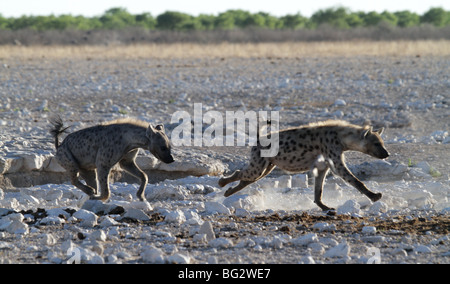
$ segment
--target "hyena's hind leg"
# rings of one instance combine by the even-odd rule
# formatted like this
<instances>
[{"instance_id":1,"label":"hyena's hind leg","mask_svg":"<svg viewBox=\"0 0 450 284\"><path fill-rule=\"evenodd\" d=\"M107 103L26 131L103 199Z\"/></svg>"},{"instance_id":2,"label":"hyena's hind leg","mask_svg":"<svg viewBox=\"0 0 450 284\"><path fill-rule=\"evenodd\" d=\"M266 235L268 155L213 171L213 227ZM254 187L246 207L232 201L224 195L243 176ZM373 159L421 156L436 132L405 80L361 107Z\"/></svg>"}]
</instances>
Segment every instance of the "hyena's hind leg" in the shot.
<instances>
[{"instance_id":1,"label":"hyena's hind leg","mask_svg":"<svg viewBox=\"0 0 450 284\"><path fill-rule=\"evenodd\" d=\"M239 180L240 178L241 171L240 170L236 170L231 176L227 177L223 177L219 179L218 184L221 187L223 187L232 182Z\"/></svg>"},{"instance_id":2,"label":"hyena's hind leg","mask_svg":"<svg viewBox=\"0 0 450 284\"><path fill-rule=\"evenodd\" d=\"M329 167L326 168L321 170L320 170L315 178L314 193L314 203L316 203L323 211L336 210L333 208L331 208L322 203L322 197L323 187L325 179L326 176L329 171Z\"/></svg>"},{"instance_id":3,"label":"hyena's hind leg","mask_svg":"<svg viewBox=\"0 0 450 284\"><path fill-rule=\"evenodd\" d=\"M73 185L80 189L89 196L91 197L95 195L97 191L96 188L94 188L88 185L83 184L79 179L78 174L79 171L77 170L72 170L70 171L69 172L70 178Z\"/></svg>"},{"instance_id":4,"label":"hyena's hind leg","mask_svg":"<svg viewBox=\"0 0 450 284\"><path fill-rule=\"evenodd\" d=\"M240 180L240 182L237 186L230 188L225 192L224 196L227 197L241 190L250 184L255 182L267 175L272 171L275 166L267 161L265 160L260 163L251 162L247 167L240 171L240 170L236 171L232 176L225 178L221 178L219 181L219 186L223 187L227 184L234 181Z\"/></svg>"},{"instance_id":5,"label":"hyena's hind leg","mask_svg":"<svg viewBox=\"0 0 450 284\"><path fill-rule=\"evenodd\" d=\"M94 195L97 194L97 187L98 189L97 180L97 175L95 170L90 170L80 169L79 174L80 172L80 176L85 180L87 186L92 187L90 188L94 189Z\"/></svg>"},{"instance_id":6,"label":"hyena's hind leg","mask_svg":"<svg viewBox=\"0 0 450 284\"><path fill-rule=\"evenodd\" d=\"M94 196L96 192L96 187L92 187L85 178L87 185L80 182L78 174L82 171L72 156L71 152L65 151L58 151L55 156L59 164L66 170L69 175L72 184L85 193L90 196Z\"/></svg>"}]
</instances>

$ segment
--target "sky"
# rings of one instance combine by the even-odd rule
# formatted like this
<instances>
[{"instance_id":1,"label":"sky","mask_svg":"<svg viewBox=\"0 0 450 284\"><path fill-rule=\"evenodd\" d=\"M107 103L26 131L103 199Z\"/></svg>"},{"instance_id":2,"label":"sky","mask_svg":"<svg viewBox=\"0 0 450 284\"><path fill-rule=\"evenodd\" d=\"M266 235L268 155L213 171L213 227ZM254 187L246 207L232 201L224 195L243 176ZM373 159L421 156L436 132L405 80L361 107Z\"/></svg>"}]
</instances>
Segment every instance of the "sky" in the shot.
<instances>
[{"instance_id":1,"label":"sky","mask_svg":"<svg viewBox=\"0 0 450 284\"><path fill-rule=\"evenodd\" d=\"M315 11L331 7L342 6L348 8L352 11L372 11L381 12L386 10L392 12L406 10L422 14L432 7L440 7L450 11L450 0L371 0L292 0L225 0L221 1L213 0L0 0L0 14L5 17L19 17L23 15L59 15L64 14L81 15L89 17L101 15L111 7L123 7L133 14L148 12L155 16L168 11L174 11L183 12L195 16L202 14L212 14L216 15L229 9L240 9L254 13L259 12L266 12L275 16L283 16L289 14L295 14L299 12L304 16L310 17Z\"/></svg>"}]
</instances>

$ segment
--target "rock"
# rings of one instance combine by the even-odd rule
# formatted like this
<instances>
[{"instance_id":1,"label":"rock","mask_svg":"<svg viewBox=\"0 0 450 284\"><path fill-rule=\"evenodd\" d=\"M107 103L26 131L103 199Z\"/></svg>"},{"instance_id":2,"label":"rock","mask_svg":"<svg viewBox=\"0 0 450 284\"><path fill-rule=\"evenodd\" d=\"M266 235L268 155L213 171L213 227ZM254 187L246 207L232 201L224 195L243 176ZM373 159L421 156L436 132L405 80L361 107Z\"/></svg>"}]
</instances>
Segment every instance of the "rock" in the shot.
<instances>
[{"instance_id":1,"label":"rock","mask_svg":"<svg viewBox=\"0 0 450 284\"><path fill-rule=\"evenodd\" d=\"M81 208L92 212L96 214L102 215L107 214L120 214L124 212L125 210L120 206L115 204L109 203L105 203L99 200L92 200L90 199L85 201Z\"/></svg>"},{"instance_id":2,"label":"rock","mask_svg":"<svg viewBox=\"0 0 450 284\"><path fill-rule=\"evenodd\" d=\"M95 241L105 242L106 240L106 235L104 231L100 229L93 232L89 235L89 239Z\"/></svg>"},{"instance_id":3,"label":"rock","mask_svg":"<svg viewBox=\"0 0 450 284\"><path fill-rule=\"evenodd\" d=\"M10 173L14 173L20 171L18 170L22 169L24 160L22 157L11 157L3 158L4 157L0 158L0 174Z\"/></svg>"},{"instance_id":4,"label":"rock","mask_svg":"<svg viewBox=\"0 0 450 284\"><path fill-rule=\"evenodd\" d=\"M370 208L369 207L368 213L374 215L379 215L382 213L386 213L389 208L387 204L382 201L378 201L374 203L373 203Z\"/></svg>"},{"instance_id":5,"label":"rock","mask_svg":"<svg viewBox=\"0 0 450 284\"><path fill-rule=\"evenodd\" d=\"M308 178L307 174L296 174L292 176L292 179L291 184L293 188L307 188L308 186Z\"/></svg>"},{"instance_id":6,"label":"rock","mask_svg":"<svg viewBox=\"0 0 450 284\"><path fill-rule=\"evenodd\" d=\"M6 208L0 208L0 217L6 216L16 211L14 211L14 210Z\"/></svg>"},{"instance_id":7,"label":"rock","mask_svg":"<svg viewBox=\"0 0 450 284\"><path fill-rule=\"evenodd\" d=\"M45 211L45 214L50 217L57 217L64 216L62 217L68 219L72 216L68 211L70 210L65 210L61 208L53 208Z\"/></svg>"},{"instance_id":8,"label":"rock","mask_svg":"<svg viewBox=\"0 0 450 284\"><path fill-rule=\"evenodd\" d=\"M415 252L420 253L432 253L433 251L429 246L423 245L417 245L414 249Z\"/></svg>"},{"instance_id":9,"label":"rock","mask_svg":"<svg viewBox=\"0 0 450 284\"><path fill-rule=\"evenodd\" d=\"M343 258L344 257L348 257L350 252L350 245L345 241L343 241L343 242L334 247L331 248L325 252L324 257L334 258L337 257Z\"/></svg>"},{"instance_id":10,"label":"rock","mask_svg":"<svg viewBox=\"0 0 450 284\"><path fill-rule=\"evenodd\" d=\"M239 208L238 207L235 211L235 216L240 217L245 217L250 216L250 212L245 209Z\"/></svg>"},{"instance_id":11,"label":"rock","mask_svg":"<svg viewBox=\"0 0 450 284\"><path fill-rule=\"evenodd\" d=\"M193 242L200 243L206 243L208 242L207 237L207 235L205 234L195 234L193 238Z\"/></svg>"},{"instance_id":12,"label":"rock","mask_svg":"<svg viewBox=\"0 0 450 284\"><path fill-rule=\"evenodd\" d=\"M73 217L80 219L83 221L80 224L81 226L86 227L95 227L93 226L97 225L97 215L90 211L83 209L81 209L79 210L73 214Z\"/></svg>"},{"instance_id":13,"label":"rock","mask_svg":"<svg viewBox=\"0 0 450 284\"><path fill-rule=\"evenodd\" d=\"M230 215L231 213L229 209L223 204L222 204L218 202L208 201L206 202L205 203L205 212L209 214L219 214Z\"/></svg>"},{"instance_id":14,"label":"rock","mask_svg":"<svg viewBox=\"0 0 450 284\"><path fill-rule=\"evenodd\" d=\"M128 208L123 215L122 215L120 219L122 220L127 218L130 219L141 221L149 221L150 219L150 217L143 211L139 209L132 208Z\"/></svg>"},{"instance_id":15,"label":"rock","mask_svg":"<svg viewBox=\"0 0 450 284\"><path fill-rule=\"evenodd\" d=\"M292 186L292 179L291 175L282 175L284 176L280 176L277 180L278 180L278 187L281 188L291 188Z\"/></svg>"},{"instance_id":16,"label":"rock","mask_svg":"<svg viewBox=\"0 0 450 284\"><path fill-rule=\"evenodd\" d=\"M191 258L187 255L181 254L182 253L177 253L166 258L168 263L177 264L188 264L191 262Z\"/></svg>"},{"instance_id":17,"label":"rock","mask_svg":"<svg viewBox=\"0 0 450 284\"><path fill-rule=\"evenodd\" d=\"M318 242L318 239L317 234L313 233L309 233L307 234L291 240L290 242L295 245L298 246L305 246L309 244L314 242Z\"/></svg>"},{"instance_id":18,"label":"rock","mask_svg":"<svg viewBox=\"0 0 450 284\"><path fill-rule=\"evenodd\" d=\"M217 238L210 241L208 243L209 246L217 248L228 248L233 246L233 242L229 239L228 238L220 237L221 238Z\"/></svg>"},{"instance_id":19,"label":"rock","mask_svg":"<svg viewBox=\"0 0 450 284\"><path fill-rule=\"evenodd\" d=\"M161 185L153 186L148 189L146 194L146 198L151 201L158 200L184 200L189 196L189 192L186 189L186 188L180 185L169 185L163 184Z\"/></svg>"},{"instance_id":20,"label":"rock","mask_svg":"<svg viewBox=\"0 0 450 284\"><path fill-rule=\"evenodd\" d=\"M52 201L59 200L61 199L63 195L63 191L59 189L55 188L49 189L45 197L43 198L47 201Z\"/></svg>"},{"instance_id":21,"label":"rock","mask_svg":"<svg viewBox=\"0 0 450 284\"><path fill-rule=\"evenodd\" d=\"M424 173L429 174L430 172L431 167L429 163L424 161L420 161L422 162L418 162L415 166L417 168L421 168Z\"/></svg>"},{"instance_id":22,"label":"rock","mask_svg":"<svg viewBox=\"0 0 450 284\"><path fill-rule=\"evenodd\" d=\"M103 216L98 219L99 225L100 227L104 228L118 225L119 223L113 219L108 216Z\"/></svg>"},{"instance_id":23,"label":"rock","mask_svg":"<svg viewBox=\"0 0 450 284\"><path fill-rule=\"evenodd\" d=\"M39 221L40 226L41 225L61 225L65 223L65 220L60 218L56 216L48 216Z\"/></svg>"},{"instance_id":24,"label":"rock","mask_svg":"<svg viewBox=\"0 0 450 284\"><path fill-rule=\"evenodd\" d=\"M368 235L370 236L365 236L361 237L361 240L364 242L375 243L384 242L386 238L383 236L372 236Z\"/></svg>"},{"instance_id":25,"label":"rock","mask_svg":"<svg viewBox=\"0 0 450 284\"><path fill-rule=\"evenodd\" d=\"M184 212L184 213L186 220L185 224L193 226L199 225L198 226L203 224L204 222L201 218L199 214L192 210Z\"/></svg>"},{"instance_id":26,"label":"rock","mask_svg":"<svg viewBox=\"0 0 450 284\"><path fill-rule=\"evenodd\" d=\"M216 238L215 235L213 228L213 227L210 221L205 221L200 227L198 234L202 234L206 235L206 239L208 242Z\"/></svg>"},{"instance_id":27,"label":"rock","mask_svg":"<svg viewBox=\"0 0 450 284\"><path fill-rule=\"evenodd\" d=\"M317 222L319 223L315 223L312 228L317 230L321 232L324 231L334 231L336 230L336 226L333 224L329 224L326 222Z\"/></svg>"},{"instance_id":28,"label":"rock","mask_svg":"<svg viewBox=\"0 0 450 284\"><path fill-rule=\"evenodd\" d=\"M12 234L27 234L29 230L28 225L24 223L23 224L24 216L20 213L14 213L0 219L0 231L4 231L8 232Z\"/></svg>"},{"instance_id":29,"label":"rock","mask_svg":"<svg viewBox=\"0 0 450 284\"><path fill-rule=\"evenodd\" d=\"M6 229L6 231L12 234L27 234L29 230L28 225L20 221L15 220L11 222L11 223Z\"/></svg>"},{"instance_id":30,"label":"rock","mask_svg":"<svg viewBox=\"0 0 450 284\"><path fill-rule=\"evenodd\" d=\"M345 100L341 99L336 99L334 103L333 102L333 106L338 107L342 106L346 106L346 104Z\"/></svg>"},{"instance_id":31,"label":"rock","mask_svg":"<svg viewBox=\"0 0 450 284\"><path fill-rule=\"evenodd\" d=\"M444 143L445 139L450 135L448 135L448 131L438 130L439 131L435 131L430 135L438 142L442 142L440 143L446 144Z\"/></svg>"},{"instance_id":32,"label":"rock","mask_svg":"<svg viewBox=\"0 0 450 284\"><path fill-rule=\"evenodd\" d=\"M28 172L29 171L40 170L42 167L47 157L46 156L30 153L21 153L16 155L22 158L23 158L23 166L22 171Z\"/></svg>"},{"instance_id":33,"label":"rock","mask_svg":"<svg viewBox=\"0 0 450 284\"><path fill-rule=\"evenodd\" d=\"M232 195L224 199L223 204L224 205L229 208L241 209L252 210L255 208L255 204L259 201L257 200L259 196L253 195L244 194L242 195ZM228 214L226 213L221 213L224 214Z\"/></svg>"},{"instance_id":34,"label":"rock","mask_svg":"<svg viewBox=\"0 0 450 284\"><path fill-rule=\"evenodd\" d=\"M56 243L56 239L51 235L53 234L44 234L40 236L41 240L41 244L46 246L53 245Z\"/></svg>"},{"instance_id":35,"label":"rock","mask_svg":"<svg viewBox=\"0 0 450 284\"><path fill-rule=\"evenodd\" d=\"M312 256L310 255L308 256L304 256L300 259L299 264L315 264L315 262Z\"/></svg>"},{"instance_id":36,"label":"rock","mask_svg":"<svg viewBox=\"0 0 450 284\"><path fill-rule=\"evenodd\" d=\"M337 212L337 214L341 215L346 214L351 214L349 215L356 214L360 214L360 207L359 203L354 200L347 200L342 206L338 207Z\"/></svg>"},{"instance_id":37,"label":"rock","mask_svg":"<svg viewBox=\"0 0 450 284\"><path fill-rule=\"evenodd\" d=\"M376 227L372 226L364 226L362 229L362 234L368 235L372 235L376 234Z\"/></svg>"},{"instance_id":38,"label":"rock","mask_svg":"<svg viewBox=\"0 0 450 284\"><path fill-rule=\"evenodd\" d=\"M161 264L165 263L165 256L162 250L158 248L150 247L148 248L146 248L140 255L142 259L145 263L157 264Z\"/></svg>"},{"instance_id":39,"label":"rock","mask_svg":"<svg viewBox=\"0 0 450 284\"><path fill-rule=\"evenodd\" d=\"M167 212L169 213L165 214L165 218L164 221L171 223L181 224L186 221L186 218L183 212L183 211L176 209L178 210Z\"/></svg>"},{"instance_id":40,"label":"rock","mask_svg":"<svg viewBox=\"0 0 450 284\"><path fill-rule=\"evenodd\" d=\"M197 176L208 175L220 175L225 171L226 167L221 161L211 158L199 152L194 151L190 152L183 151L183 152L173 149L173 155L176 157L175 162L168 164L161 162L152 156L139 156L136 160L137 165L143 170L160 170L170 172L183 172L189 175Z\"/></svg>"}]
</instances>

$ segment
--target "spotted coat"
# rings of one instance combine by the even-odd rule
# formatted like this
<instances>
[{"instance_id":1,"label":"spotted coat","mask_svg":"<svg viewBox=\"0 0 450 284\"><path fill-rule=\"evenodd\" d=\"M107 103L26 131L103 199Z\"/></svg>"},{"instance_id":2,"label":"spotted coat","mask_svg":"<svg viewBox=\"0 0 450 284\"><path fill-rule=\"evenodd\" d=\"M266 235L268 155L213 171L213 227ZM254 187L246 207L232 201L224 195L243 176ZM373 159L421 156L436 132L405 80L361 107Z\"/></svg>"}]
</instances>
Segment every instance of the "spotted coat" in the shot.
<instances>
[{"instance_id":1,"label":"spotted coat","mask_svg":"<svg viewBox=\"0 0 450 284\"><path fill-rule=\"evenodd\" d=\"M373 193L357 178L350 172L345 163L344 152L350 150L359 151L377 158L383 159L389 156L380 135L384 129L374 130L369 126L357 126L344 121L334 120L315 123L279 131L279 153L273 157L261 157L261 145L252 147L250 161L248 165L241 170L236 171L230 177L224 177L219 180L219 186L223 187L229 183L240 180L238 185L227 190L225 196L233 194L267 175L277 166L282 169L291 172L304 172L315 169L315 202L321 209L326 210L332 209L322 203L322 193L324 180L330 169L373 201L381 199L381 193Z\"/></svg>"}]
</instances>

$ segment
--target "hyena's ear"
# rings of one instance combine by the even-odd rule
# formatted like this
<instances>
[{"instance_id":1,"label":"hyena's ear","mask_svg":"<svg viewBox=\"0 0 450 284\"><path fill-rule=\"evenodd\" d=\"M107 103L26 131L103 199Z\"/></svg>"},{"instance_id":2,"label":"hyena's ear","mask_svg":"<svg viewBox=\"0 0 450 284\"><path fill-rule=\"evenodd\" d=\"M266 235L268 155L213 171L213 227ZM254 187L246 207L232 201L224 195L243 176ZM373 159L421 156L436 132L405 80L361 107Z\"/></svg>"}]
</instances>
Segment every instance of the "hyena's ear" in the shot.
<instances>
[{"instance_id":1,"label":"hyena's ear","mask_svg":"<svg viewBox=\"0 0 450 284\"><path fill-rule=\"evenodd\" d=\"M371 133L373 128L371 127L373 126L368 127L370 126L365 126L367 127L364 127L361 133L361 139L365 139L367 136L367 135Z\"/></svg>"},{"instance_id":2,"label":"hyena's ear","mask_svg":"<svg viewBox=\"0 0 450 284\"><path fill-rule=\"evenodd\" d=\"M149 137L150 137L157 132L157 129L155 127L154 128L152 124L149 124L149 125L146 131L146 136Z\"/></svg>"},{"instance_id":3,"label":"hyena's ear","mask_svg":"<svg viewBox=\"0 0 450 284\"><path fill-rule=\"evenodd\" d=\"M373 132L379 133L377 134L382 135L383 131L384 133L385 128L383 127L379 128L381 129L373 130Z\"/></svg>"},{"instance_id":4,"label":"hyena's ear","mask_svg":"<svg viewBox=\"0 0 450 284\"><path fill-rule=\"evenodd\" d=\"M164 130L164 125L160 124L159 124L157 125L156 125L155 129L159 131L164 131L165 129Z\"/></svg>"}]
</instances>

